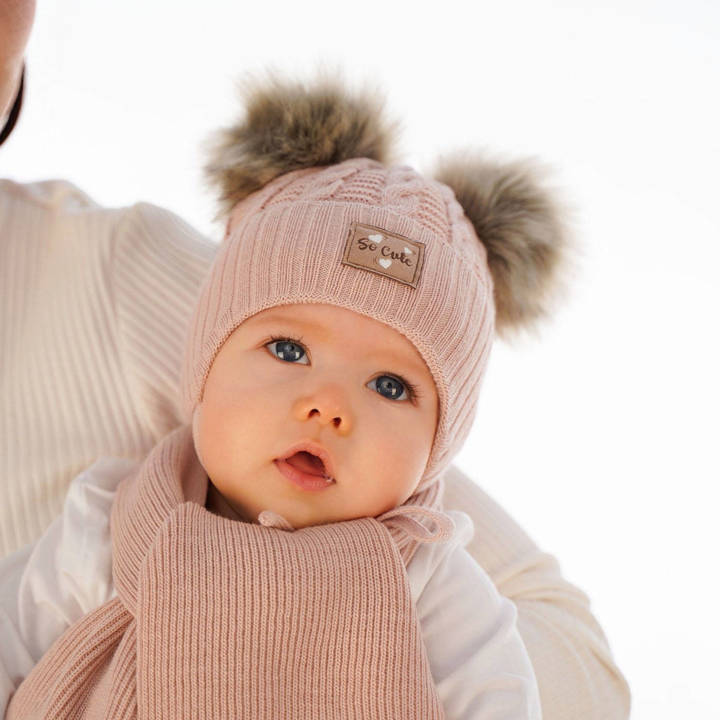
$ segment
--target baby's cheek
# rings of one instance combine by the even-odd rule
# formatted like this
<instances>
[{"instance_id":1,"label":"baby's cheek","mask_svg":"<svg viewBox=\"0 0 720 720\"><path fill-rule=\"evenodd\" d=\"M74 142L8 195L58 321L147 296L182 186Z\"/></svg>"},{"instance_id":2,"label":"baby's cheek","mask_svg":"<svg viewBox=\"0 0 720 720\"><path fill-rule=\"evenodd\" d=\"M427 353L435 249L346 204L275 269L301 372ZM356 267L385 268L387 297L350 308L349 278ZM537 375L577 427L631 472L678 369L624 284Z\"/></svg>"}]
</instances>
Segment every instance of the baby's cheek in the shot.
<instances>
[{"instance_id":1,"label":"baby's cheek","mask_svg":"<svg viewBox=\"0 0 720 720\"><path fill-rule=\"evenodd\" d=\"M422 467L422 459L423 445L419 441L414 431L408 429L407 432L396 438L392 450L393 461L397 469L402 472L405 476L409 476L416 472L418 467Z\"/></svg>"},{"instance_id":2,"label":"baby's cheek","mask_svg":"<svg viewBox=\"0 0 720 720\"><path fill-rule=\"evenodd\" d=\"M413 442L405 442L400 460L401 466L398 470L398 477L403 477L402 487L402 491L404 495L403 501L413 493L415 489L419 484L427 461L428 449L425 443L419 442L417 438L413 438Z\"/></svg>"},{"instance_id":3,"label":"baby's cheek","mask_svg":"<svg viewBox=\"0 0 720 720\"><path fill-rule=\"evenodd\" d=\"M412 460L412 454L400 441L390 444L386 444L381 447L376 447L377 451L373 453L372 466L368 469L378 480L378 486L381 490L386 489L392 492L400 492L407 484L413 474L416 463Z\"/></svg>"}]
</instances>

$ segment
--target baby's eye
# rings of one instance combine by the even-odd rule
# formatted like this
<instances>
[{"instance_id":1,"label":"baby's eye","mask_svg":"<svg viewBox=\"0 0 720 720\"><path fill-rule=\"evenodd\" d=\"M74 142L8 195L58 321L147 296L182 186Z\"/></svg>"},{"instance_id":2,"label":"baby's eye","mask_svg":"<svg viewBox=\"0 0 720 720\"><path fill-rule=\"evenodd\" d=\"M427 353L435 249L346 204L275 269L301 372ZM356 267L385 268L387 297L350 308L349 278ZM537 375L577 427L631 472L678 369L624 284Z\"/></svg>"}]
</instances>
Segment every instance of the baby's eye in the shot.
<instances>
[{"instance_id":1,"label":"baby's eye","mask_svg":"<svg viewBox=\"0 0 720 720\"><path fill-rule=\"evenodd\" d=\"M375 388L379 390L382 395L391 399L395 399L399 397L399 399L409 400L413 399L412 391L408 389L407 392L405 383L394 377L387 375L381 375L368 384L374 384ZM400 396L404 393L406 397Z\"/></svg>"},{"instance_id":2,"label":"baby's eye","mask_svg":"<svg viewBox=\"0 0 720 720\"><path fill-rule=\"evenodd\" d=\"M276 351L272 353L283 360L292 361L302 358L305 354L304 348L298 340L289 338L283 338L273 337L271 342L267 343L266 348L276 344Z\"/></svg>"},{"instance_id":3,"label":"baby's eye","mask_svg":"<svg viewBox=\"0 0 720 720\"><path fill-rule=\"evenodd\" d=\"M368 383L372 388L378 390L379 394L389 399L398 399L408 401L414 401L417 396L415 388L408 382L387 374L382 374ZM294 361L306 357L306 351L298 338L279 337L273 336L270 342L264 346L270 348L275 345L275 350L269 349L272 354L282 360L294 363Z\"/></svg>"}]
</instances>

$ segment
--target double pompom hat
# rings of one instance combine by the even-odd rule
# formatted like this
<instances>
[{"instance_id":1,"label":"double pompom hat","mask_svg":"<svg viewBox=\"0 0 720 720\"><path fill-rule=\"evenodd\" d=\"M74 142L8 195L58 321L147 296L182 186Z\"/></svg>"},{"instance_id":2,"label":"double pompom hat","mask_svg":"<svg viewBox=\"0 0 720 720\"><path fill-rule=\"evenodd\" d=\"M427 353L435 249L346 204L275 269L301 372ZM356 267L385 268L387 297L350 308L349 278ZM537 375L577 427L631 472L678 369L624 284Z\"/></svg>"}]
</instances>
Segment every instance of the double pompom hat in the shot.
<instances>
[{"instance_id":1,"label":"double pompom hat","mask_svg":"<svg viewBox=\"0 0 720 720\"><path fill-rule=\"evenodd\" d=\"M188 335L181 384L186 419L189 423L217 351L241 322L267 307L290 303L329 303L354 310L384 323L405 335L417 348L435 379L440 410L434 441L425 472L409 504L416 502L438 506L439 480L467 436L474 418L494 333L507 340L518 330L534 330L542 319L550 316L566 293L573 268L568 209L544 182L548 167L534 158L504 162L488 158L483 152L464 149L440 159L433 172L422 175L393 156L398 125L385 119L383 97L375 90L350 91L340 76L322 75L308 85L269 74L258 80L247 74L241 84L245 116L210 139L206 177L220 198L217 219L227 222L227 232L203 287Z\"/></svg>"}]
</instances>

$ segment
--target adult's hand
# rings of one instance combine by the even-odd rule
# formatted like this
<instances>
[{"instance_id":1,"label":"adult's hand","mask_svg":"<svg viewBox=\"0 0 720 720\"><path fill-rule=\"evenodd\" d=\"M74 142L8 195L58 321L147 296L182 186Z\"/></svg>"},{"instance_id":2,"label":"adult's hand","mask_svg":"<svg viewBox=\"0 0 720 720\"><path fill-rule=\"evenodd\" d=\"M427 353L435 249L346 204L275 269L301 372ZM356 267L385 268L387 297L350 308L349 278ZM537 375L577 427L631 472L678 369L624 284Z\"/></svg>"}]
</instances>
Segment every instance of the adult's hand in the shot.
<instances>
[{"instance_id":1,"label":"adult's hand","mask_svg":"<svg viewBox=\"0 0 720 720\"><path fill-rule=\"evenodd\" d=\"M20 81L25 50L33 24L35 13L36 0L0 0L0 119L9 111L16 96Z\"/></svg>"}]
</instances>

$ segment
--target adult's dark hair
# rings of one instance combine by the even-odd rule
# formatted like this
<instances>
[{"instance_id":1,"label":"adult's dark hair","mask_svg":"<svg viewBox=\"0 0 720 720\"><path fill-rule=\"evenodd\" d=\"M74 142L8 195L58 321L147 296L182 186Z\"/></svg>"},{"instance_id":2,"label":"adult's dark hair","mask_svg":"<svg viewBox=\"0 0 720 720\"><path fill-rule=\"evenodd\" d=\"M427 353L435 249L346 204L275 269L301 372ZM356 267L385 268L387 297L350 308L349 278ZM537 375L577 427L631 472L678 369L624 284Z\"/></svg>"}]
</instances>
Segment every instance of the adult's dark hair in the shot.
<instances>
[{"instance_id":1,"label":"adult's dark hair","mask_svg":"<svg viewBox=\"0 0 720 720\"><path fill-rule=\"evenodd\" d=\"M24 86L25 68L25 62L23 65L19 88L14 102L5 125L0 132L0 145L2 145L9 136L14 128L21 110Z\"/></svg>"}]
</instances>

